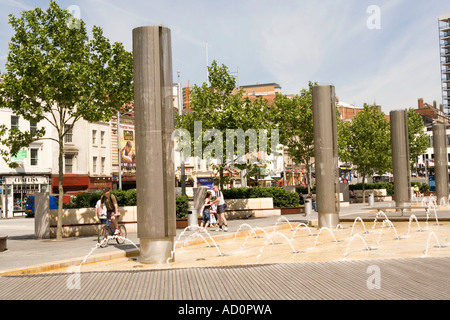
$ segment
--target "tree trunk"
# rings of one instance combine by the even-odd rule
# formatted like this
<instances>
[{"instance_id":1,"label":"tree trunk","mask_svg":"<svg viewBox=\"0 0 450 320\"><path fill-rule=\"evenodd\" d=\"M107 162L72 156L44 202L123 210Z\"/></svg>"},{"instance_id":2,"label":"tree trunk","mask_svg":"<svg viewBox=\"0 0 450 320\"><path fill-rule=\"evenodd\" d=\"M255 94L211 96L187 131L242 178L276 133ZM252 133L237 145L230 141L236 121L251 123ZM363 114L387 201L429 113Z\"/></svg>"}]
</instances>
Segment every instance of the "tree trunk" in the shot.
<instances>
[{"instance_id":1,"label":"tree trunk","mask_svg":"<svg viewBox=\"0 0 450 320\"><path fill-rule=\"evenodd\" d=\"M365 178L366 174L364 171L362 174L362 190L363 200L363 204L365 204Z\"/></svg>"},{"instance_id":2,"label":"tree trunk","mask_svg":"<svg viewBox=\"0 0 450 320\"><path fill-rule=\"evenodd\" d=\"M59 192L58 207L57 228L56 240L62 240L62 221L63 199L64 192L63 187L63 176L64 172L63 167L63 158L64 154L63 145L63 138L59 137L59 156L58 160L59 166L59 173L58 188Z\"/></svg>"},{"instance_id":3,"label":"tree trunk","mask_svg":"<svg viewBox=\"0 0 450 320\"><path fill-rule=\"evenodd\" d=\"M311 167L310 160L306 161L308 162L305 161L306 165L306 173L307 189L308 195L311 191L311 178L310 180Z\"/></svg>"}]
</instances>

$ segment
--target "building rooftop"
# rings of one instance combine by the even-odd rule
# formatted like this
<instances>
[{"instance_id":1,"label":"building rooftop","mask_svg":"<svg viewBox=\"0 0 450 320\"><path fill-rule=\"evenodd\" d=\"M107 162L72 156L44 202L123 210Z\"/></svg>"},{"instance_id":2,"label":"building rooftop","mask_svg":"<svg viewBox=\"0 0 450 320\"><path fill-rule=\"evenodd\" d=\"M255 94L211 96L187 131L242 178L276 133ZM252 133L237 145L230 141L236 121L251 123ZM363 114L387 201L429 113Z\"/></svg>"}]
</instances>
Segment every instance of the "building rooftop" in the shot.
<instances>
[{"instance_id":1,"label":"building rooftop","mask_svg":"<svg viewBox=\"0 0 450 320\"><path fill-rule=\"evenodd\" d=\"M448 14L444 14L440 16L439 15L439 20L441 21L445 21L450 20L450 13L446 13Z\"/></svg>"}]
</instances>

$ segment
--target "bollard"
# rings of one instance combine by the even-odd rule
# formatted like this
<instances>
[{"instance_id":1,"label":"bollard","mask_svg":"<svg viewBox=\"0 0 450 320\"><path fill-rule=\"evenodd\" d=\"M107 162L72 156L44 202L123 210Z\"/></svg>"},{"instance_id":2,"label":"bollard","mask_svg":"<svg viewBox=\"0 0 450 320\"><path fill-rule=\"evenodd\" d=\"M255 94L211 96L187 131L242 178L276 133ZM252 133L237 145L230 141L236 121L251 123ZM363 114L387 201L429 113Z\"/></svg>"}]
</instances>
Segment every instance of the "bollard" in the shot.
<instances>
[{"instance_id":1,"label":"bollard","mask_svg":"<svg viewBox=\"0 0 450 320\"><path fill-rule=\"evenodd\" d=\"M198 227L198 218L197 209L193 208L190 208L188 211L188 225L189 229Z\"/></svg>"},{"instance_id":2,"label":"bollard","mask_svg":"<svg viewBox=\"0 0 450 320\"><path fill-rule=\"evenodd\" d=\"M311 215L312 213L312 200L310 199L306 199L305 202L305 214L307 215Z\"/></svg>"},{"instance_id":3,"label":"bollard","mask_svg":"<svg viewBox=\"0 0 450 320\"><path fill-rule=\"evenodd\" d=\"M7 250L7 240L8 236L0 236L0 252Z\"/></svg>"},{"instance_id":4,"label":"bollard","mask_svg":"<svg viewBox=\"0 0 450 320\"><path fill-rule=\"evenodd\" d=\"M374 194L372 193L369 194L368 205L370 206L374 206Z\"/></svg>"}]
</instances>

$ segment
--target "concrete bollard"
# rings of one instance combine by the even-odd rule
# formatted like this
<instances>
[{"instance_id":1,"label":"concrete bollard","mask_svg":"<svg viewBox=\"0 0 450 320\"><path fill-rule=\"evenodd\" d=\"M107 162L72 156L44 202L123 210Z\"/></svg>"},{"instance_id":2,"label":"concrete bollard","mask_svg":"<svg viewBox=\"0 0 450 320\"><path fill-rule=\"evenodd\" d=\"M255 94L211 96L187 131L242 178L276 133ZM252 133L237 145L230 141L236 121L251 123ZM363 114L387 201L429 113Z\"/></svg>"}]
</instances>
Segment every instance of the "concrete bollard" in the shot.
<instances>
[{"instance_id":1,"label":"concrete bollard","mask_svg":"<svg viewBox=\"0 0 450 320\"><path fill-rule=\"evenodd\" d=\"M305 202L305 214L307 215L311 215L312 213L312 200L310 199L306 199Z\"/></svg>"},{"instance_id":2,"label":"concrete bollard","mask_svg":"<svg viewBox=\"0 0 450 320\"><path fill-rule=\"evenodd\" d=\"M370 206L374 206L374 195L375 194L371 193L369 195L368 201L368 205Z\"/></svg>"},{"instance_id":3,"label":"concrete bollard","mask_svg":"<svg viewBox=\"0 0 450 320\"><path fill-rule=\"evenodd\" d=\"M193 208L190 208L188 211L188 227L191 229L195 229L197 226L198 228L198 218L197 209Z\"/></svg>"}]
</instances>

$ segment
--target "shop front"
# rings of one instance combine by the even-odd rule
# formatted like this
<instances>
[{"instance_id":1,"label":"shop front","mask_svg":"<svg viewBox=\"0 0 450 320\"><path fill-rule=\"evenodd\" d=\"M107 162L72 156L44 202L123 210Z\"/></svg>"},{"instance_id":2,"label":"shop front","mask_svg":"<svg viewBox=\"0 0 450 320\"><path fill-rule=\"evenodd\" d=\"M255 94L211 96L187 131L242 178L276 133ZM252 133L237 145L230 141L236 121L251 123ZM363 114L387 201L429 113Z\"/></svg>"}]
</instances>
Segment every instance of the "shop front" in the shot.
<instances>
[{"instance_id":1,"label":"shop front","mask_svg":"<svg viewBox=\"0 0 450 320\"><path fill-rule=\"evenodd\" d=\"M69 175L67 174L63 176L63 186L64 194L75 194L88 191L99 191L105 187L112 188L112 177L91 177L87 175ZM58 194L59 176L54 174L52 177L52 191L54 194Z\"/></svg>"},{"instance_id":2,"label":"shop front","mask_svg":"<svg viewBox=\"0 0 450 320\"><path fill-rule=\"evenodd\" d=\"M16 214L25 212L25 205L28 197L37 192L45 192L49 191L49 176L41 175L22 175L18 176L4 176L1 181L2 182L1 189L1 207L2 209L1 218L11 218Z\"/></svg>"}]
</instances>

